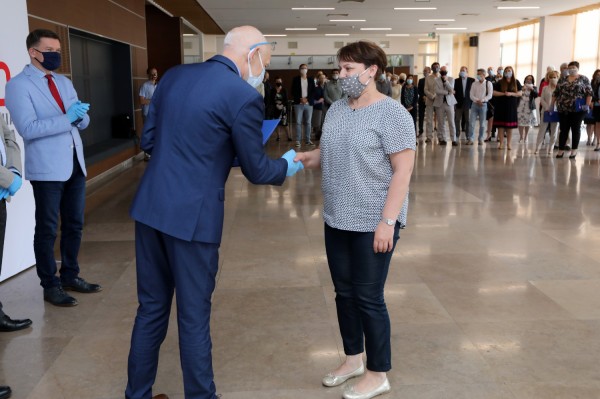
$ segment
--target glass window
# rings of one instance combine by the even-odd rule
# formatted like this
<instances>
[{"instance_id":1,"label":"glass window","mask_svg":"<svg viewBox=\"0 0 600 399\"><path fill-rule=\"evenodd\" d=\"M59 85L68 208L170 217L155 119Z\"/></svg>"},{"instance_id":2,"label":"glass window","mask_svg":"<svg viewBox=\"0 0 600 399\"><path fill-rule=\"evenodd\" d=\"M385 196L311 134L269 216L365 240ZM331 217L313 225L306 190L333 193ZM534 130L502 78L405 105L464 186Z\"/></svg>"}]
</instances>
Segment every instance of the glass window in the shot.
<instances>
[{"instance_id":1,"label":"glass window","mask_svg":"<svg viewBox=\"0 0 600 399\"><path fill-rule=\"evenodd\" d=\"M576 27L574 53L574 59L580 63L580 70L582 74L590 78L599 65L599 50L598 52L600 33L600 9L581 13L576 15Z\"/></svg>"},{"instance_id":2,"label":"glass window","mask_svg":"<svg viewBox=\"0 0 600 399\"><path fill-rule=\"evenodd\" d=\"M539 43L539 23L534 23L511 29L501 31L502 61L502 66L513 66L517 79L522 81L524 77L530 74L535 75L537 68L537 54Z\"/></svg>"}]
</instances>

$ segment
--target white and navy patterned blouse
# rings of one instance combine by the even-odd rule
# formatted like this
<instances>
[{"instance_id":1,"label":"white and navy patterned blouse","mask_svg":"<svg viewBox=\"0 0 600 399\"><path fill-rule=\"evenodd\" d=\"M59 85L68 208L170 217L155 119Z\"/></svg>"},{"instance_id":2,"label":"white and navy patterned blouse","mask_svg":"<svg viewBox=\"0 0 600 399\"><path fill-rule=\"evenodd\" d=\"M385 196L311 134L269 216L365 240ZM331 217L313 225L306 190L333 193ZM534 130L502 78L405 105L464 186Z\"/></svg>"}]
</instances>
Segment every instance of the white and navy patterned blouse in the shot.
<instances>
[{"instance_id":1,"label":"white and navy patterned blouse","mask_svg":"<svg viewBox=\"0 0 600 399\"><path fill-rule=\"evenodd\" d=\"M349 105L347 98L334 102L327 112L320 143L322 175L322 189L324 197L324 221L331 227L346 231L367 232L374 231L382 218L382 214L393 172L389 155L408 149L415 150L415 130L412 116L396 101L388 97L366 107L354 110ZM408 203L408 192L400 213L397 218L403 228L406 224Z\"/></svg>"}]
</instances>

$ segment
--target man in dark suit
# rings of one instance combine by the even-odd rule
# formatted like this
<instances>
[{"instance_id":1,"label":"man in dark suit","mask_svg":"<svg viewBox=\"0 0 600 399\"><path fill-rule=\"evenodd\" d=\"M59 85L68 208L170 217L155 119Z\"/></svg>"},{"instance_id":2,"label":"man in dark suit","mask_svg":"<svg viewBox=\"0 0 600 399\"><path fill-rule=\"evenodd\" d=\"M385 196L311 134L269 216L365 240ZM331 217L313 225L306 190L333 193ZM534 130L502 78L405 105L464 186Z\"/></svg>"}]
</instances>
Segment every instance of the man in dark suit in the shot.
<instances>
[{"instance_id":1,"label":"man in dark suit","mask_svg":"<svg viewBox=\"0 0 600 399\"><path fill-rule=\"evenodd\" d=\"M262 83L264 71L271 58L271 45L257 29L247 26L233 29L225 36L223 53L199 64L180 65L169 70L163 77L154 95L146 122L141 147L152 155L133 202L130 214L135 221L137 285L139 305L132 334L128 365L128 381L125 393L127 399L146 399L151 397L158 364L159 349L166 335L173 294L177 293L177 313L179 332L179 343L185 395L186 399L216 399L212 366L210 328L211 299L218 267L218 250L222 236L226 180L236 155L242 172L251 183L280 185L301 167L301 163L293 161L295 151L289 151L282 159L270 160L263 151L261 128L264 115L264 102L255 87Z\"/></svg>"},{"instance_id":2,"label":"man in dark suit","mask_svg":"<svg viewBox=\"0 0 600 399\"><path fill-rule=\"evenodd\" d=\"M292 91L294 114L296 121L296 147L300 147L302 140L302 125L304 124L305 143L309 146L314 145L311 139L311 132L314 97L315 83L313 79L308 77L308 66L302 63L299 67L300 75L293 78L292 85Z\"/></svg>"},{"instance_id":3,"label":"man in dark suit","mask_svg":"<svg viewBox=\"0 0 600 399\"><path fill-rule=\"evenodd\" d=\"M425 102L426 96L424 91L426 78L430 75L431 71L430 67L426 66L423 70L423 78L419 79L418 84L419 103L418 104L418 136L422 136L423 132L423 126L425 115L426 104Z\"/></svg>"},{"instance_id":4,"label":"man in dark suit","mask_svg":"<svg viewBox=\"0 0 600 399\"><path fill-rule=\"evenodd\" d=\"M468 76L468 69L466 66L462 66L459 74L459 78L455 79L454 84L455 97L457 101L455 112L455 118L456 138L459 142L461 130L465 132L465 137L467 132L469 132L469 113L472 102L470 96L471 87L474 81L474 78ZM472 142L467 142L467 144L472 144Z\"/></svg>"}]
</instances>

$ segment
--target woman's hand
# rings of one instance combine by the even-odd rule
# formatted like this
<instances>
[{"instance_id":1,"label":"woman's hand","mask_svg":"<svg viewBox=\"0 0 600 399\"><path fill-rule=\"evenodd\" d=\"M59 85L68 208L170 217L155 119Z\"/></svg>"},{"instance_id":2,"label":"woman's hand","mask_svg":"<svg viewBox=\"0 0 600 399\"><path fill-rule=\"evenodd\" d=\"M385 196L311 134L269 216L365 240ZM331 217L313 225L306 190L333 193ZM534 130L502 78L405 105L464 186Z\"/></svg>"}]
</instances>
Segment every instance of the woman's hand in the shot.
<instances>
[{"instance_id":1,"label":"woman's hand","mask_svg":"<svg viewBox=\"0 0 600 399\"><path fill-rule=\"evenodd\" d=\"M294 162L301 161L305 169L316 169L320 168L320 149L316 149L312 151L298 153L294 159Z\"/></svg>"},{"instance_id":2,"label":"woman's hand","mask_svg":"<svg viewBox=\"0 0 600 399\"><path fill-rule=\"evenodd\" d=\"M390 226L383 222L380 222L376 228L374 237L373 248L375 253L382 253L391 252L393 248L393 238L395 229L394 225Z\"/></svg>"}]
</instances>

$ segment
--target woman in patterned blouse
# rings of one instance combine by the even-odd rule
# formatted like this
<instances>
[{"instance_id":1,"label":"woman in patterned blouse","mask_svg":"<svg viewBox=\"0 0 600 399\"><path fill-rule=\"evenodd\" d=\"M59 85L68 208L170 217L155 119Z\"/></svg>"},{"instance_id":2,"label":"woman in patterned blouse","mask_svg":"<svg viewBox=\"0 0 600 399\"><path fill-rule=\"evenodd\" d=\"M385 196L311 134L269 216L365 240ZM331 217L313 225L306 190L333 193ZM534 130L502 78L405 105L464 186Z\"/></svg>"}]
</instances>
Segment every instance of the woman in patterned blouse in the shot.
<instances>
[{"instance_id":1,"label":"woman in patterned blouse","mask_svg":"<svg viewBox=\"0 0 600 399\"><path fill-rule=\"evenodd\" d=\"M339 50L340 81L345 93L349 96L332 104L326 116L319 149L298 154L295 160L301 161L306 168L322 168L322 189L324 198L325 244L328 262L335 289L338 320L346 358L340 366L323 378L323 385L331 387L340 385L350 378L364 374L363 378L344 392L343 397L347 399L367 399L387 392L391 389L385 373L391 369L390 321L384 298L384 287L393 250L406 221L408 202L408 190L415 157L415 129L412 117L397 101L378 92L374 78L384 71L387 61L386 53L376 43L361 41L349 44ZM363 353L366 349L366 373L363 363Z\"/></svg>"},{"instance_id":2,"label":"woman in patterned blouse","mask_svg":"<svg viewBox=\"0 0 600 399\"><path fill-rule=\"evenodd\" d=\"M570 159L574 159L577 153L578 146L580 139L581 124L585 115L591 104L592 98L592 88L588 78L579 74L579 63L573 60L568 66L568 73L567 77L561 80L553 94L551 110L555 103L559 114L560 131L559 140L559 151L555 158L563 158L566 144L570 130L572 133L572 145Z\"/></svg>"}]
</instances>

